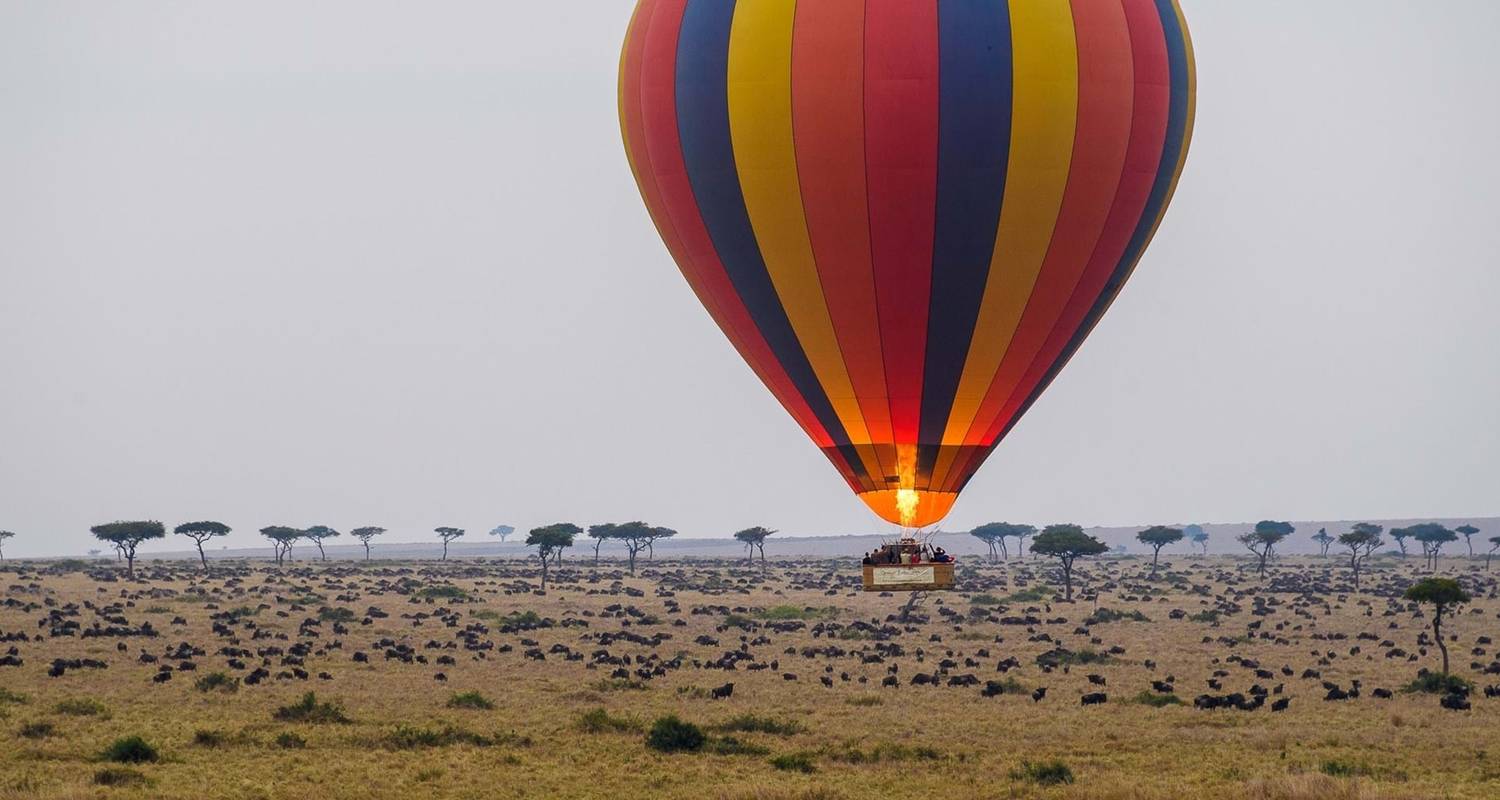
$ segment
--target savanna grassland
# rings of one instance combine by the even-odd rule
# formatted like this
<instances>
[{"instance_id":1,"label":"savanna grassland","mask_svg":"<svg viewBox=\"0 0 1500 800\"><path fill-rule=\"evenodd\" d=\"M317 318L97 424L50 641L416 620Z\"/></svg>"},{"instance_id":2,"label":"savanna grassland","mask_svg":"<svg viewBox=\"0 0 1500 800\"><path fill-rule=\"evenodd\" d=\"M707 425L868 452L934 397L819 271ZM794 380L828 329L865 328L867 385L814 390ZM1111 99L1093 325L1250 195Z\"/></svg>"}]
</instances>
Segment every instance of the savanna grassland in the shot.
<instances>
[{"instance_id":1,"label":"savanna grassland","mask_svg":"<svg viewBox=\"0 0 1500 800\"><path fill-rule=\"evenodd\" d=\"M1151 580L1149 559L1081 561L1077 601L1062 603L1050 563L961 561L958 591L931 596L905 623L895 617L906 597L861 593L852 561L644 562L636 572L569 556L541 596L535 561L214 563L208 576L188 561L141 562L133 581L113 562L11 562L0 566L0 655L11 654L0 670L0 797L325 798L441 797L738 798L1500 798L1500 700L1483 694L1500 676L1491 639L1500 633L1495 581L1479 562L1444 558L1438 569L1461 579L1476 598L1445 625L1454 673L1475 682L1470 711L1445 710L1436 694L1403 691L1421 668L1441 665L1431 638L1431 612L1399 598L1421 571L1420 559L1374 559L1358 593L1339 559L1283 558L1262 578L1246 560L1176 556ZM678 753L647 746L654 722L671 714L694 727L650 739ZM1235 694L1250 708L1195 709L1194 698ZM733 682L732 695L717 699L712 690ZM1104 693L1106 702L1082 705L1088 693Z\"/></svg>"}]
</instances>

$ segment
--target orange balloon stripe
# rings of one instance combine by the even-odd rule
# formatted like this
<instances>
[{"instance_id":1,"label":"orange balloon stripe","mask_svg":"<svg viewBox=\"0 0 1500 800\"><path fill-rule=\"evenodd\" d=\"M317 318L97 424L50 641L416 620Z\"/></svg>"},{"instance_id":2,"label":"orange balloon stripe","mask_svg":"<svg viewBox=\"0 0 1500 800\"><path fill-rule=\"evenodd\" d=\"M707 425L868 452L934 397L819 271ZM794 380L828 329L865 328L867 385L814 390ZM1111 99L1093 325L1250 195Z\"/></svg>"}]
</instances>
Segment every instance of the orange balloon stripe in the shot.
<instances>
[{"instance_id":1,"label":"orange balloon stripe","mask_svg":"<svg viewBox=\"0 0 1500 800\"><path fill-rule=\"evenodd\" d=\"M1116 3L1077 0L1072 4L1079 56L1077 124L1069 178L1049 250L1014 337L964 441L973 445L987 444L986 433L1046 340L1053 324L1077 286L1105 224L1122 173L1132 116L1132 65L1129 33L1123 9Z\"/></svg>"},{"instance_id":2,"label":"orange balloon stripe","mask_svg":"<svg viewBox=\"0 0 1500 800\"><path fill-rule=\"evenodd\" d=\"M893 442L877 314L865 176L863 108L864 60L864 0L822 0L797 4L791 69L793 134L805 219L826 302L870 442ZM885 462L876 451L876 462L865 465L873 476L893 475L897 465Z\"/></svg>"},{"instance_id":3,"label":"orange balloon stripe","mask_svg":"<svg viewBox=\"0 0 1500 800\"><path fill-rule=\"evenodd\" d=\"M994 440L1047 373L1084 321L1120 262L1145 209L1158 174L1169 114L1171 80L1161 24L1152 0L1123 0L1131 33L1135 82L1133 121L1124 171L1108 222L1083 277L1047 341L989 431L986 438Z\"/></svg>"},{"instance_id":4,"label":"orange balloon stripe","mask_svg":"<svg viewBox=\"0 0 1500 800\"><path fill-rule=\"evenodd\" d=\"M644 200L685 278L740 354L804 430L820 446L831 445L831 439L776 361L729 282L700 218L676 141L675 96L675 47L686 0L643 0L626 46L622 106L631 159ZM837 465L848 479L853 476L846 465Z\"/></svg>"}]
</instances>

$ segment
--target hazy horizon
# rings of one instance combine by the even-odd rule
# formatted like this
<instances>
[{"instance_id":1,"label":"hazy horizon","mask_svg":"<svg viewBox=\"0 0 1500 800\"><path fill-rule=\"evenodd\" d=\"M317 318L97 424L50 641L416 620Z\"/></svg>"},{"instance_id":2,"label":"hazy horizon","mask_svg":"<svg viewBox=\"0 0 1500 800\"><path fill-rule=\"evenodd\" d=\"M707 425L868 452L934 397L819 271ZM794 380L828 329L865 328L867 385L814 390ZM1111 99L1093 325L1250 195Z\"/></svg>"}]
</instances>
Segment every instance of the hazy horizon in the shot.
<instances>
[{"instance_id":1,"label":"hazy horizon","mask_svg":"<svg viewBox=\"0 0 1500 800\"><path fill-rule=\"evenodd\" d=\"M371 6L343 1L314 5L0 4L0 11L0 331L0 521L6 558L83 552L94 547L88 526L117 519L222 520L236 528L224 545L255 546L261 525L381 525L414 537L438 525L464 526L475 539L494 526L643 519L703 538L761 524L794 535L886 532L737 356L688 289L651 226L621 151L615 105L617 53L631 2ZM1197 128L1177 196L1130 284L1071 364L979 472L942 528L956 531L996 519L1120 526L1191 520L1476 518L1500 516L1500 375L1493 350L1500 339L1500 154L1491 144L1500 116L1492 97L1500 3L1453 1L1439 14L1413 3L1181 2L1197 49Z\"/></svg>"}]
</instances>

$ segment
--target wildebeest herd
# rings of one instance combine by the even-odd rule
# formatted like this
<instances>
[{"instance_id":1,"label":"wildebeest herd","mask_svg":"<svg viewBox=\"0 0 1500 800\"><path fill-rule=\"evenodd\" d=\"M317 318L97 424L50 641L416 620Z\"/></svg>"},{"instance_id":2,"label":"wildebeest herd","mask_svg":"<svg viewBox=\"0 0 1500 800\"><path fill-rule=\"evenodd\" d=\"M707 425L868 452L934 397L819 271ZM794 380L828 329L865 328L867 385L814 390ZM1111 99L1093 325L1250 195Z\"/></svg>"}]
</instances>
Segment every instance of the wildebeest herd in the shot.
<instances>
[{"instance_id":1,"label":"wildebeest herd","mask_svg":"<svg viewBox=\"0 0 1500 800\"><path fill-rule=\"evenodd\" d=\"M1500 797L1500 662L1491 645L1498 626L1497 582L1476 562L1445 565L1474 598L1443 622L1452 676L1442 675L1428 607L1405 600L1402 592L1425 573L1414 560L1378 558L1358 591L1333 559L1284 558L1263 578L1243 560L1192 557L1165 564L1153 580L1147 559L1103 559L1079 568L1074 602L1062 602L1051 565L1032 561L960 562L957 591L932 594L903 614L908 596L859 592L859 568L850 560L643 562L633 576L619 563L562 562L541 595L539 569L523 561L214 563L208 573L186 561L139 562L133 581L110 561L13 562L0 565L0 706L6 743L0 795L58 797L105 792L171 797L231 796L303 797L311 780L326 797L399 795L752 797L979 796L1181 797L1209 791L1231 797ZM116 759L115 747L136 736L150 757ZM663 719L688 731L679 741L660 734Z\"/></svg>"}]
</instances>

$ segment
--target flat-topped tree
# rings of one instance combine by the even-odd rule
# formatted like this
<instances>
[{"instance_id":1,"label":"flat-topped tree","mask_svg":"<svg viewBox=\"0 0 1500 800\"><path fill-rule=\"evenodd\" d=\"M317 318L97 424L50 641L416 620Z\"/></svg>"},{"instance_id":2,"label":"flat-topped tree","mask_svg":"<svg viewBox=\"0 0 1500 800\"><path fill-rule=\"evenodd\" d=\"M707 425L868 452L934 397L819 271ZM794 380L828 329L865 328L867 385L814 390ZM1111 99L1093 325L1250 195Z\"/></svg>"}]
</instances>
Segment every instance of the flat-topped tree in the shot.
<instances>
[{"instance_id":1,"label":"flat-topped tree","mask_svg":"<svg viewBox=\"0 0 1500 800\"><path fill-rule=\"evenodd\" d=\"M1263 520L1256 524L1255 529L1242 535L1236 539L1258 557L1258 574L1263 576L1269 559L1274 555L1275 546L1294 532L1296 528L1287 522Z\"/></svg>"},{"instance_id":2,"label":"flat-topped tree","mask_svg":"<svg viewBox=\"0 0 1500 800\"><path fill-rule=\"evenodd\" d=\"M755 551L760 553L762 565L765 565L764 544L766 539L777 531L758 526L740 530L732 535L735 539L745 544L749 560L753 561Z\"/></svg>"},{"instance_id":3,"label":"flat-topped tree","mask_svg":"<svg viewBox=\"0 0 1500 800\"><path fill-rule=\"evenodd\" d=\"M209 571L204 550L204 544L213 538L226 536L232 529L223 523L215 521L199 521L186 523L176 526L173 531L174 534L186 536L194 541L200 557L200 561L205 572Z\"/></svg>"},{"instance_id":4,"label":"flat-topped tree","mask_svg":"<svg viewBox=\"0 0 1500 800\"><path fill-rule=\"evenodd\" d=\"M988 523L971 529L969 534L986 544L992 564L999 558L1000 553L1005 552L1003 539L997 532L996 527L1003 523Z\"/></svg>"},{"instance_id":5,"label":"flat-topped tree","mask_svg":"<svg viewBox=\"0 0 1500 800\"><path fill-rule=\"evenodd\" d=\"M15 533L10 531L0 530L0 561L4 561L3 547L5 540L12 538L16 535Z\"/></svg>"},{"instance_id":6,"label":"flat-topped tree","mask_svg":"<svg viewBox=\"0 0 1500 800\"><path fill-rule=\"evenodd\" d=\"M1338 540L1335 537L1327 533L1326 528L1320 528L1317 533L1311 537L1320 547L1320 557L1327 558L1329 548L1331 544Z\"/></svg>"},{"instance_id":7,"label":"flat-topped tree","mask_svg":"<svg viewBox=\"0 0 1500 800\"><path fill-rule=\"evenodd\" d=\"M1487 572L1490 568L1491 558L1498 551L1500 551L1500 536L1495 536L1488 540L1492 545L1491 549L1487 552L1485 566Z\"/></svg>"},{"instance_id":8,"label":"flat-topped tree","mask_svg":"<svg viewBox=\"0 0 1500 800\"><path fill-rule=\"evenodd\" d=\"M1402 558L1407 557L1408 553L1406 543L1406 539L1410 537L1411 533L1408 528L1400 527L1394 527L1389 530L1389 534L1397 544Z\"/></svg>"},{"instance_id":9,"label":"flat-topped tree","mask_svg":"<svg viewBox=\"0 0 1500 800\"><path fill-rule=\"evenodd\" d=\"M1370 523L1357 523L1346 533L1340 535L1337 540L1341 545L1349 549L1354 583L1357 591L1360 586L1360 571L1363 563L1383 542L1381 538L1382 526Z\"/></svg>"},{"instance_id":10,"label":"flat-topped tree","mask_svg":"<svg viewBox=\"0 0 1500 800\"><path fill-rule=\"evenodd\" d=\"M531 529L526 540L526 546L536 547L541 566L541 590L544 594L547 586L548 568L549 562L555 558L559 559L562 550L573 545L575 537L584 531L575 524L563 522Z\"/></svg>"},{"instance_id":11,"label":"flat-topped tree","mask_svg":"<svg viewBox=\"0 0 1500 800\"><path fill-rule=\"evenodd\" d=\"M93 526L90 530L96 538L114 546L127 562L127 573L134 578L133 566L137 547L147 540L165 538L165 527L160 521L119 521Z\"/></svg>"},{"instance_id":12,"label":"flat-topped tree","mask_svg":"<svg viewBox=\"0 0 1500 800\"><path fill-rule=\"evenodd\" d=\"M655 528L642 521L634 521L615 525L611 538L617 539L623 542L627 548L629 572L634 575L637 555L641 550L646 548Z\"/></svg>"},{"instance_id":13,"label":"flat-topped tree","mask_svg":"<svg viewBox=\"0 0 1500 800\"><path fill-rule=\"evenodd\" d=\"M1443 545L1457 540L1457 533L1437 523L1421 523L1407 528L1413 539L1420 543L1423 549L1424 555L1432 571L1436 571L1439 554Z\"/></svg>"},{"instance_id":14,"label":"flat-topped tree","mask_svg":"<svg viewBox=\"0 0 1500 800\"><path fill-rule=\"evenodd\" d=\"M1480 529L1470 524L1464 524L1453 529L1455 533L1463 536L1465 540L1469 557L1472 558L1474 554L1471 536L1480 532Z\"/></svg>"},{"instance_id":15,"label":"flat-topped tree","mask_svg":"<svg viewBox=\"0 0 1500 800\"><path fill-rule=\"evenodd\" d=\"M1183 530L1186 537L1195 545L1201 548L1203 555L1207 555L1207 544L1209 540L1209 535L1200 524L1188 524Z\"/></svg>"},{"instance_id":16,"label":"flat-topped tree","mask_svg":"<svg viewBox=\"0 0 1500 800\"><path fill-rule=\"evenodd\" d=\"M605 541L617 538L616 531L618 526L613 523L601 523L589 527L587 533L588 537L595 540L593 565L598 566L600 548Z\"/></svg>"},{"instance_id":17,"label":"flat-topped tree","mask_svg":"<svg viewBox=\"0 0 1500 800\"><path fill-rule=\"evenodd\" d=\"M1435 606L1432 628L1442 655L1442 671L1445 676L1449 674L1449 656L1441 629L1441 625L1444 612L1473 599L1460 585L1456 580L1443 578L1425 578L1407 589L1404 596L1408 600L1420 603L1431 603Z\"/></svg>"},{"instance_id":18,"label":"flat-topped tree","mask_svg":"<svg viewBox=\"0 0 1500 800\"><path fill-rule=\"evenodd\" d=\"M515 529L513 526L502 524L496 526L489 531L489 535L498 537L503 544L507 540L508 536L514 533Z\"/></svg>"},{"instance_id":19,"label":"flat-topped tree","mask_svg":"<svg viewBox=\"0 0 1500 800\"><path fill-rule=\"evenodd\" d=\"M450 542L464 536L466 530L458 528L445 526L433 529L439 536L443 544L443 551L442 560L445 561L448 553L448 546Z\"/></svg>"},{"instance_id":20,"label":"flat-topped tree","mask_svg":"<svg viewBox=\"0 0 1500 800\"><path fill-rule=\"evenodd\" d=\"M361 541L365 551L365 560L370 560L370 544L372 539L385 533L386 529L375 526L367 526L353 529L350 535Z\"/></svg>"},{"instance_id":21,"label":"flat-topped tree","mask_svg":"<svg viewBox=\"0 0 1500 800\"><path fill-rule=\"evenodd\" d=\"M323 525L316 525L303 530L302 537L313 541L320 554L320 560L327 562L326 553L324 549L323 541L327 539L335 538L341 535L338 531Z\"/></svg>"},{"instance_id":22,"label":"flat-topped tree","mask_svg":"<svg viewBox=\"0 0 1500 800\"><path fill-rule=\"evenodd\" d=\"M260 529L260 534L272 542L274 554L274 562L279 565L284 563L296 541L302 537L303 533L301 529L285 526L268 526Z\"/></svg>"},{"instance_id":23,"label":"flat-topped tree","mask_svg":"<svg viewBox=\"0 0 1500 800\"><path fill-rule=\"evenodd\" d=\"M653 527L650 533L645 540L648 556L648 561L654 561L654 542L658 540L670 538L678 535L676 530L664 527Z\"/></svg>"},{"instance_id":24,"label":"flat-topped tree","mask_svg":"<svg viewBox=\"0 0 1500 800\"><path fill-rule=\"evenodd\" d=\"M1017 539L1017 548L1018 558L1024 561L1026 550L1025 540L1029 537L1031 537L1037 533L1037 527L1023 524L1013 526L1009 535Z\"/></svg>"},{"instance_id":25,"label":"flat-topped tree","mask_svg":"<svg viewBox=\"0 0 1500 800\"><path fill-rule=\"evenodd\" d=\"M1139 532L1136 538L1143 543L1153 547L1153 555L1151 575L1152 580L1156 577L1160 551L1163 547L1180 542L1185 536L1181 529L1165 526L1155 525Z\"/></svg>"},{"instance_id":26,"label":"flat-topped tree","mask_svg":"<svg viewBox=\"0 0 1500 800\"><path fill-rule=\"evenodd\" d=\"M1101 541L1086 534L1080 526L1073 524L1054 524L1046 527L1041 533L1036 535L1031 547L1032 553L1059 559L1062 567L1065 587L1065 600L1072 601L1071 577L1075 559L1105 553L1109 547Z\"/></svg>"}]
</instances>

